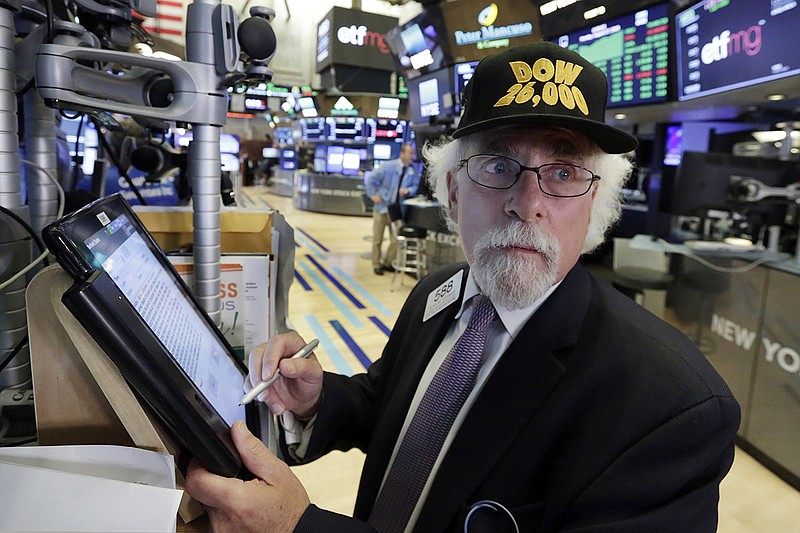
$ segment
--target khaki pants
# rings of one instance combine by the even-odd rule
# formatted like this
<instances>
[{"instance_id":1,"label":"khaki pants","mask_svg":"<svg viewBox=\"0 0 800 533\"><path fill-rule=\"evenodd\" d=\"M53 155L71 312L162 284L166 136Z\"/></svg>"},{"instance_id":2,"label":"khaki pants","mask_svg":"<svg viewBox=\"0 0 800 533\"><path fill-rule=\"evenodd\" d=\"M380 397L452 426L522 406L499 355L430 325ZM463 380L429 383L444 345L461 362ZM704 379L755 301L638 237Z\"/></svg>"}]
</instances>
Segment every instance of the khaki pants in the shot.
<instances>
[{"instance_id":1,"label":"khaki pants","mask_svg":"<svg viewBox=\"0 0 800 533\"><path fill-rule=\"evenodd\" d=\"M373 215L372 254L372 264L374 269L383 266L390 266L396 255L397 249L396 231L388 213L381 214L374 210ZM389 246L385 258L382 258L381 250L384 236L384 232L387 227L389 231Z\"/></svg>"}]
</instances>

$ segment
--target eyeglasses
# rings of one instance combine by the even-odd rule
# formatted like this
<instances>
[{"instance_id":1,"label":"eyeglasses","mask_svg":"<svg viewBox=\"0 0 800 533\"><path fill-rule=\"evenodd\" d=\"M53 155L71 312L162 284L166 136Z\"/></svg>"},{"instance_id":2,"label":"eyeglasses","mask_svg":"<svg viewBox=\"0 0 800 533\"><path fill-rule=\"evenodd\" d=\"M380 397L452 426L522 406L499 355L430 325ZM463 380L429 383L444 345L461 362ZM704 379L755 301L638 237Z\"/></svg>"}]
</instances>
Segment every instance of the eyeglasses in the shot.
<instances>
[{"instance_id":1,"label":"eyeglasses","mask_svg":"<svg viewBox=\"0 0 800 533\"><path fill-rule=\"evenodd\" d=\"M532 171L536 173L539 187L544 194L555 197L578 197L587 193L594 182L602 178L587 169L576 165L565 163L549 163L535 167L528 167L509 157L490 154L477 154L458 161L461 167L466 166L468 177L477 184L490 189L508 189L514 186L519 179L523 171Z\"/></svg>"}]
</instances>

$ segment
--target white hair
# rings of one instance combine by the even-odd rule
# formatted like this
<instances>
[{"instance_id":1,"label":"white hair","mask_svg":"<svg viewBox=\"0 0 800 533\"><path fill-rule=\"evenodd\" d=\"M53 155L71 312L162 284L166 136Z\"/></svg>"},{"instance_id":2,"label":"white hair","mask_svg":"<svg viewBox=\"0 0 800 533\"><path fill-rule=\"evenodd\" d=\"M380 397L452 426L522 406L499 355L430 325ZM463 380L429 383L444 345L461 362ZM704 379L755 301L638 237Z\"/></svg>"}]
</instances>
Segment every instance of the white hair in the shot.
<instances>
[{"instance_id":1,"label":"white hair","mask_svg":"<svg viewBox=\"0 0 800 533\"><path fill-rule=\"evenodd\" d=\"M592 147L587 159L591 162L590 170L602 178L596 182L597 190L592 206L588 230L582 252L589 253L603 243L607 233L620 217L622 208L621 189L633 170L633 166L628 158L620 154L607 154L589 140ZM460 167L460 161L473 153L475 149L486 144L490 138L496 138L498 133L496 129L475 133L465 137L437 144L426 144L423 149L423 154L428 166L428 181L431 189L442 206L444 218L451 230L458 232L458 227L450 217L447 178L448 173L452 173L454 178Z\"/></svg>"}]
</instances>

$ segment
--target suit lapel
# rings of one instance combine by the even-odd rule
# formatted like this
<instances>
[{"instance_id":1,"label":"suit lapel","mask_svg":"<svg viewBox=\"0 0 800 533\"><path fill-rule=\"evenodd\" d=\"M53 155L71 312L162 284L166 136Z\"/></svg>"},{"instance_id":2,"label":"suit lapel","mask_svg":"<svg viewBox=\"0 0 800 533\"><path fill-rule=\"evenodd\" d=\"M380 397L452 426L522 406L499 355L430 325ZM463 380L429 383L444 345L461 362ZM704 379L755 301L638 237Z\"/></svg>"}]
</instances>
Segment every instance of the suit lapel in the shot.
<instances>
[{"instance_id":1,"label":"suit lapel","mask_svg":"<svg viewBox=\"0 0 800 533\"><path fill-rule=\"evenodd\" d=\"M397 358L396 364L403 367L392 373L398 380L392 381L387 390L387 399L383 405L388 407L378 414L378 423L369 446L359 490L359 495L372 495L369 502L358 500L355 515L360 516L361 508L371 507L378 492L401 429L420 380L432 357L452 323L460 307L466 283L468 269L463 265L459 266L464 272L459 299L426 321L422 320L429 291L422 291L406 304L416 311L405 326L407 328L403 335L404 342L396 349L403 354ZM459 269L447 270L447 275L437 278L442 281L449 279ZM434 282L427 286L436 289L438 284Z\"/></svg>"},{"instance_id":2,"label":"suit lapel","mask_svg":"<svg viewBox=\"0 0 800 533\"><path fill-rule=\"evenodd\" d=\"M557 357L558 351L574 346L590 297L590 279L581 266L575 266L556 291L531 318L501 358L463 423L440 467L415 528L419 531L443 531L481 482L491 471L519 433L547 400L549 394L566 370ZM497 432L486 428L501 428Z\"/></svg>"}]
</instances>

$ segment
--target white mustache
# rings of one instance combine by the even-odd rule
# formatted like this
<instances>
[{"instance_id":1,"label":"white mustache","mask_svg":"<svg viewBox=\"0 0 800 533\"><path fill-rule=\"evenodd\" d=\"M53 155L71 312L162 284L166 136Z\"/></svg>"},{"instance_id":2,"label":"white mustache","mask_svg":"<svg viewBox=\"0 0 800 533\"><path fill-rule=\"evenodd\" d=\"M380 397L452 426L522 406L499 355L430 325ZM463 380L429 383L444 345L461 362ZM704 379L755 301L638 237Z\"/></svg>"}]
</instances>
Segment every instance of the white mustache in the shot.
<instances>
[{"instance_id":1,"label":"white mustache","mask_svg":"<svg viewBox=\"0 0 800 533\"><path fill-rule=\"evenodd\" d=\"M505 226L492 228L474 245L477 252L485 252L495 249L507 247L517 247L533 249L548 258L559 254L560 248L558 241L551 235L536 225L527 224L517 221Z\"/></svg>"}]
</instances>

